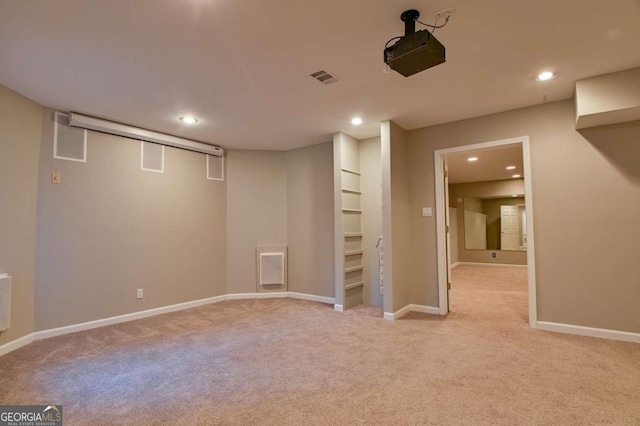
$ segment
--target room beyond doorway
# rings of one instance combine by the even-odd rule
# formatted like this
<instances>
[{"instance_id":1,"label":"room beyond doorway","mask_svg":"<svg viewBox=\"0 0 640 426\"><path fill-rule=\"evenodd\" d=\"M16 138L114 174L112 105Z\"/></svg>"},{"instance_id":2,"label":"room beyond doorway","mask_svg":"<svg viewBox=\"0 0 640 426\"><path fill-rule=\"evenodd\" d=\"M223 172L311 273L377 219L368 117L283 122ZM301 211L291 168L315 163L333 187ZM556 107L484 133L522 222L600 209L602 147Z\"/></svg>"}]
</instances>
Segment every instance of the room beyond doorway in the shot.
<instances>
[{"instance_id":1,"label":"room beyond doorway","mask_svg":"<svg viewBox=\"0 0 640 426\"><path fill-rule=\"evenodd\" d=\"M449 200L449 183L448 158L453 165L472 164L461 176L457 183L481 183L485 186L497 187L501 185L508 188L509 193L502 194L495 191L489 191L489 198L495 198L495 201L487 200L487 205L493 205L499 213L502 205L522 206L522 220L518 222L515 217L509 222L515 226L513 230L506 230L513 233L519 244L512 244L501 251L499 246L495 249L491 249L484 245L494 233L499 245L500 233L504 234L505 230L499 227L500 219L496 220L498 227L490 230L488 216L478 209L469 208L470 216L477 215L485 233L476 237L475 241L458 240L467 256L465 263L482 263L527 265L528 315L530 326L535 328L537 317L535 283L535 258L533 226L533 202L531 194L531 177L529 151L529 138L525 136L517 138L476 144L434 151L435 164L436 200L438 263L439 301L440 313L444 315L449 312L449 293L452 284L451 257L451 230L450 205L464 205L464 199L457 194L455 199ZM475 174L482 168L475 165L482 164L481 156L485 158L485 164L492 161L492 171ZM465 226L463 217L468 212L463 207L464 213L457 214L458 225ZM496 151L503 153L519 153L507 162L508 155L496 155ZM517 190L512 189L516 180L521 180L521 188ZM481 204L483 200L476 196L473 202ZM514 202L509 203L507 197L513 198Z\"/></svg>"}]
</instances>

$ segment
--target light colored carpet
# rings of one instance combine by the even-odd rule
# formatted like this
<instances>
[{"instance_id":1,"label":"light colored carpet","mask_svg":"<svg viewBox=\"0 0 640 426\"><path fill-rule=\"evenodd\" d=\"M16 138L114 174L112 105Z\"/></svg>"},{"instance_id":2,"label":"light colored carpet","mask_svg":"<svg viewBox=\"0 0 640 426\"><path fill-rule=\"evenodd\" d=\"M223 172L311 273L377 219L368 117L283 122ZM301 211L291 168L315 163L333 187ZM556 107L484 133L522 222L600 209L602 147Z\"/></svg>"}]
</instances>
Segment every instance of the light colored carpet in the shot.
<instances>
[{"instance_id":1,"label":"light colored carpet","mask_svg":"<svg viewBox=\"0 0 640 426\"><path fill-rule=\"evenodd\" d=\"M414 312L395 322L382 320L380 308L361 306L341 314L327 305L290 299L231 301L41 341L0 358L0 404L63 404L65 424L101 425L192 424L283 425L333 424L446 425L640 425L640 345L531 330L527 326L526 270L460 266L453 271L452 313L446 318Z\"/></svg>"}]
</instances>

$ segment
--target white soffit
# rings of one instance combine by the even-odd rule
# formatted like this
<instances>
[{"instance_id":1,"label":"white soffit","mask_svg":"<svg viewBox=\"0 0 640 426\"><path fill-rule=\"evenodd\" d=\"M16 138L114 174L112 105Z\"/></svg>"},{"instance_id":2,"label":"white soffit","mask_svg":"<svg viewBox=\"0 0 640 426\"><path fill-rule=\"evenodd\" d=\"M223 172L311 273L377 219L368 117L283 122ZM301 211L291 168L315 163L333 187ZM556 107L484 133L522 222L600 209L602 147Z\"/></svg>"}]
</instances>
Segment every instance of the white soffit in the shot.
<instances>
[{"instance_id":1,"label":"white soffit","mask_svg":"<svg viewBox=\"0 0 640 426\"><path fill-rule=\"evenodd\" d=\"M580 129L611 124L640 120L640 68L632 69L576 81L576 129Z\"/></svg>"}]
</instances>

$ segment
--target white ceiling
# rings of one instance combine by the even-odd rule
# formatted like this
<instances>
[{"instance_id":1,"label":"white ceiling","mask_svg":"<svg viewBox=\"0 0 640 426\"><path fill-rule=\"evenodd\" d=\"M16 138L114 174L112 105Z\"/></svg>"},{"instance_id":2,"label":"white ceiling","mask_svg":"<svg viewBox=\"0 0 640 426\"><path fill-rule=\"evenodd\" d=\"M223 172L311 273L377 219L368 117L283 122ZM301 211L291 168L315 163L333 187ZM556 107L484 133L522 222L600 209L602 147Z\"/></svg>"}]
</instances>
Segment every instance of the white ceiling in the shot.
<instances>
[{"instance_id":1,"label":"white ceiling","mask_svg":"<svg viewBox=\"0 0 640 426\"><path fill-rule=\"evenodd\" d=\"M508 0L327 0L316 2L293 0L69 0L43 1L0 0L0 83L44 105L63 110L71 110L232 148L247 149L288 149L331 140L331 133L343 131L359 139L379 135L379 122L390 118L407 130L571 97L576 79L640 66L640 0L540 0L527 2ZM415 8L421 12L421 20L432 22L433 14L453 6L457 11L448 25L434 33L447 49L447 63L407 78L395 73L383 73L382 50L387 40L404 32L399 16L404 9ZM339 76L339 82L326 87L308 75L323 68ZM535 75L545 68L558 72L555 80L536 83ZM191 127L179 124L177 117L187 114L197 115L201 122ZM352 116L361 115L366 123L356 128L349 123Z\"/></svg>"},{"instance_id":2,"label":"white ceiling","mask_svg":"<svg viewBox=\"0 0 640 426\"><path fill-rule=\"evenodd\" d=\"M513 179L514 173L524 177L523 166L522 144L514 144L501 147L495 147L478 150L471 150L453 154L446 156L450 184ZM471 157L475 157L479 159L474 162L467 161ZM515 166L515 170L507 170L506 166Z\"/></svg>"}]
</instances>

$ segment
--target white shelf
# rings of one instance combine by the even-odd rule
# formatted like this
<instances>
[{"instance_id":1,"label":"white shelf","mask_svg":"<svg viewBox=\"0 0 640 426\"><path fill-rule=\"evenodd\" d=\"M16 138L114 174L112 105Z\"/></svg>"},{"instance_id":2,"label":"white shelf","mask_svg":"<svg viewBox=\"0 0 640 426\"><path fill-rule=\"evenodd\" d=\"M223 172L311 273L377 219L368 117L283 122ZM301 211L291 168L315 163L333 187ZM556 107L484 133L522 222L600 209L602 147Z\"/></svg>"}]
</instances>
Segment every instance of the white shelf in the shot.
<instances>
[{"instance_id":1,"label":"white shelf","mask_svg":"<svg viewBox=\"0 0 640 426\"><path fill-rule=\"evenodd\" d=\"M344 172L360 176L361 174L361 173L356 171L344 168L340 169Z\"/></svg>"},{"instance_id":2,"label":"white shelf","mask_svg":"<svg viewBox=\"0 0 640 426\"><path fill-rule=\"evenodd\" d=\"M361 195L361 191L355 190L350 189L342 188L342 192L354 194Z\"/></svg>"},{"instance_id":3,"label":"white shelf","mask_svg":"<svg viewBox=\"0 0 640 426\"><path fill-rule=\"evenodd\" d=\"M344 234L345 238L361 238L363 236L362 233L346 233Z\"/></svg>"},{"instance_id":4,"label":"white shelf","mask_svg":"<svg viewBox=\"0 0 640 426\"><path fill-rule=\"evenodd\" d=\"M364 284L363 282L360 282L356 283L348 285L345 286L345 290L350 290L355 288L364 286Z\"/></svg>"}]
</instances>

